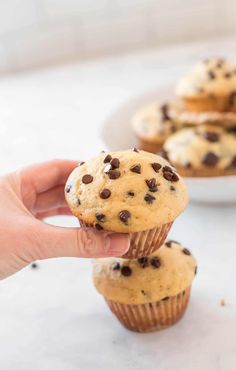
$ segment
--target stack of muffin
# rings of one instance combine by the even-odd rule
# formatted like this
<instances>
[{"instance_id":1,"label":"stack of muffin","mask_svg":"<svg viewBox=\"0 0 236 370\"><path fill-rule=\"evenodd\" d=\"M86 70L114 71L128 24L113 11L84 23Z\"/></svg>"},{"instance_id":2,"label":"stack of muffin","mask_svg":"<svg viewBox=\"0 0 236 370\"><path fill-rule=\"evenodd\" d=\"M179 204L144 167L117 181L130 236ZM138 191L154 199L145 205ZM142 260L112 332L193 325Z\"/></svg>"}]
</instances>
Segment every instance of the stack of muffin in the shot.
<instances>
[{"instance_id":1,"label":"stack of muffin","mask_svg":"<svg viewBox=\"0 0 236 370\"><path fill-rule=\"evenodd\" d=\"M190 294L191 284L197 270L196 262L189 249L182 247L178 242L172 241L165 242L166 238L171 226L176 218L185 208L188 202L187 191L183 180L172 166L163 158L154 154L135 149L125 151L106 153L102 153L95 158L81 163L69 176L65 189L65 196L72 213L78 218L82 227L94 227L99 232L107 231L121 233L128 233L130 237L130 248L122 258L103 258L95 261L93 274L95 287L103 295L111 310L126 327L132 330L142 332L157 330L167 327L175 323L183 314L187 306Z\"/></svg>"},{"instance_id":2,"label":"stack of muffin","mask_svg":"<svg viewBox=\"0 0 236 370\"><path fill-rule=\"evenodd\" d=\"M231 65L222 59L208 59L198 64L185 76L178 83L176 89L176 100L163 104L152 103L139 110L134 116L132 122L134 131L139 141L138 146L143 149L155 153L159 152L174 165L183 176L219 176L236 174L236 67Z\"/></svg>"}]
</instances>

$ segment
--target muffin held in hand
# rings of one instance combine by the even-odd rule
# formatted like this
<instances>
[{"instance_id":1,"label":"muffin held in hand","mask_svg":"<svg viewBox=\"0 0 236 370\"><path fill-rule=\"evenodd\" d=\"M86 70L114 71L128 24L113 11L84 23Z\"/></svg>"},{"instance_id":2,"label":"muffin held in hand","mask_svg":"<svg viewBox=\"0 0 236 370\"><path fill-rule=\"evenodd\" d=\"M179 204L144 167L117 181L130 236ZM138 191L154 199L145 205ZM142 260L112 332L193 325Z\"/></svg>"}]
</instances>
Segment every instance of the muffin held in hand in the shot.
<instances>
[{"instance_id":1,"label":"muffin held in hand","mask_svg":"<svg viewBox=\"0 0 236 370\"><path fill-rule=\"evenodd\" d=\"M185 208L188 202L188 197L185 185L181 178L165 159L153 154L135 149L124 151L103 153L92 159L81 163L70 175L65 188L66 199L72 212L79 220L82 226L91 226L99 230L103 230L130 234L131 243L130 248L124 257L136 258L150 254L162 245L174 220Z\"/></svg>"},{"instance_id":2,"label":"muffin held in hand","mask_svg":"<svg viewBox=\"0 0 236 370\"><path fill-rule=\"evenodd\" d=\"M138 139L138 146L139 148L149 152L156 153L161 150L163 144L167 137L177 130L177 124L170 118L169 113L170 104L161 104L153 103L145 106L138 111L134 116L132 120L132 124L134 132Z\"/></svg>"},{"instance_id":3,"label":"muffin held in hand","mask_svg":"<svg viewBox=\"0 0 236 370\"><path fill-rule=\"evenodd\" d=\"M169 160L178 170L183 176L197 176L201 177L210 176L217 176L232 175L236 174L236 135L221 128L216 126L209 126L205 125L194 128L186 128L173 135L165 142L164 149L165 155Z\"/></svg>"},{"instance_id":4,"label":"muffin held in hand","mask_svg":"<svg viewBox=\"0 0 236 370\"><path fill-rule=\"evenodd\" d=\"M209 59L197 64L188 74L181 79L177 86L176 92L178 97L180 97L183 101L187 110L195 112L216 111L222 112L227 111L236 112L236 67L231 65L222 59Z\"/></svg>"},{"instance_id":5,"label":"muffin held in hand","mask_svg":"<svg viewBox=\"0 0 236 370\"><path fill-rule=\"evenodd\" d=\"M173 324L181 318L185 311L189 300L192 281L197 271L197 267L196 262L190 251L173 241L168 241L158 250L148 257L144 257L134 260L115 258L109 258L99 259L94 262L93 277L94 284L99 293L103 295L112 312L117 316L121 323L129 329L134 331L145 332L163 329Z\"/></svg>"}]
</instances>

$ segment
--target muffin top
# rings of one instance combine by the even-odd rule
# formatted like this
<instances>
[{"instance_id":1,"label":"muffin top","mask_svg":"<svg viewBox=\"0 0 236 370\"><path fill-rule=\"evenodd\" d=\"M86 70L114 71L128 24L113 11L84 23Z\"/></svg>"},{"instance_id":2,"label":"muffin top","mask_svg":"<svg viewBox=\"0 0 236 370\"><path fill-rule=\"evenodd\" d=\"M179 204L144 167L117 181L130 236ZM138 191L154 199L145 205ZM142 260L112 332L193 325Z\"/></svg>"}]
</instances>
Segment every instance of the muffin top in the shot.
<instances>
[{"instance_id":1,"label":"muffin top","mask_svg":"<svg viewBox=\"0 0 236 370\"><path fill-rule=\"evenodd\" d=\"M123 151L102 153L95 158L81 163L74 170L69 177L65 189L66 199L71 210L74 215L84 222L95 227L99 230L105 230L126 233L148 230L173 221L184 209L188 202L188 197L186 188L183 180L169 164L166 160L159 156L135 149Z\"/></svg>"},{"instance_id":2,"label":"muffin top","mask_svg":"<svg viewBox=\"0 0 236 370\"><path fill-rule=\"evenodd\" d=\"M205 95L213 94L219 96L225 96L236 93L236 67L229 64L223 59L214 59L205 60L199 63L186 75L181 79L177 85L176 92L177 96L183 97L192 98L199 96L204 98Z\"/></svg>"},{"instance_id":3,"label":"muffin top","mask_svg":"<svg viewBox=\"0 0 236 370\"><path fill-rule=\"evenodd\" d=\"M172 241L168 241L159 249L149 256L137 259L107 258L99 259L94 262L93 275L94 284L97 290L107 299L121 303L130 304L143 304L167 299L176 295L182 292L191 285L193 279L197 271L196 261L189 250L181 246L178 242Z\"/></svg>"},{"instance_id":4,"label":"muffin top","mask_svg":"<svg viewBox=\"0 0 236 370\"><path fill-rule=\"evenodd\" d=\"M177 124L170 118L169 113L170 105L169 103L163 104L154 103L150 103L137 111L132 120L133 129L137 136L141 137L147 141L155 142L159 143L164 141L169 135L177 130Z\"/></svg>"},{"instance_id":5,"label":"muffin top","mask_svg":"<svg viewBox=\"0 0 236 370\"><path fill-rule=\"evenodd\" d=\"M185 128L170 137L164 144L164 149L171 163L176 166L183 166L187 168L203 168L201 167L209 168L230 169L236 167L236 135L228 132L221 127L209 125L204 125L193 128Z\"/></svg>"}]
</instances>

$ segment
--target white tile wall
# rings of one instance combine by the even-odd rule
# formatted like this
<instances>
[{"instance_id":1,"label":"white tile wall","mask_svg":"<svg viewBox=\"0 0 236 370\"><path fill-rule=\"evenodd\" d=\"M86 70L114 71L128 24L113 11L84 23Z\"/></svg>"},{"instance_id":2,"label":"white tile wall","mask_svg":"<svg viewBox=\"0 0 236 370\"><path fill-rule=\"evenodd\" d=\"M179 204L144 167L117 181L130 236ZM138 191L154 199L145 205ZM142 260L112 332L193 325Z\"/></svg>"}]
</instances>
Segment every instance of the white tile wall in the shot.
<instances>
[{"instance_id":1,"label":"white tile wall","mask_svg":"<svg viewBox=\"0 0 236 370\"><path fill-rule=\"evenodd\" d=\"M116 52L120 52L140 48L212 37L222 36L236 32L236 0L230 0L92 0L9 0L0 2L0 72L14 71L27 68L38 67L46 64Z\"/></svg>"}]
</instances>

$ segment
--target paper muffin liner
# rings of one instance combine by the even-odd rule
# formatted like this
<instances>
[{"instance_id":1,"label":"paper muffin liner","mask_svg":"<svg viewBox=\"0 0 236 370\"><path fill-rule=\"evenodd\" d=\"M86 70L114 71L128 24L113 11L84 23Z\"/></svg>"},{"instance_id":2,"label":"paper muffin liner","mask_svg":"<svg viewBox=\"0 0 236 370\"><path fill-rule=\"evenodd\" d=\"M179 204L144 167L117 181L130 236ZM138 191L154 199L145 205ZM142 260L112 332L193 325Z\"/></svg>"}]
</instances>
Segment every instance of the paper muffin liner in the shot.
<instances>
[{"instance_id":1,"label":"paper muffin liner","mask_svg":"<svg viewBox=\"0 0 236 370\"><path fill-rule=\"evenodd\" d=\"M160 248L164 243L167 237L169 231L173 223L174 222L170 222L159 227L148 230L143 231L134 233L130 233L130 247L128 251L122 256L123 258L134 259L150 255L156 250ZM86 223L83 220L79 220L81 227L93 227L93 225Z\"/></svg>"},{"instance_id":2,"label":"paper muffin liner","mask_svg":"<svg viewBox=\"0 0 236 370\"><path fill-rule=\"evenodd\" d=\"M234 104L230 106L229 101L229 96L214 96L210 97L201 97L187 98L183 98L185 105L186 109L193 112L206 112L208 111L223 112L227 111L236 112L236 108L235 104Z\"/></svg>"},{"instance_id":3,"label":"paper muffin liner","mask_svg":"<svg viewBox=\"0 0 236 370\"><path fill-rule=\"evenodd\" d=\"M157 331L168 327L176 323L183 315L189 302L191 286L177 295L169 298L164 299L160 301L144 304L123 304L109 300L105 298L105 300L111 310L118 319L124 326L130 330L138 332L143 332Z\"/></svg>"},{"instance_id":4,"label":"paper muffin liner","mask_svg":"<svg viewBox=\"0 0 236 370\"><path fill-rule=\"evenodd\" d=\"M143 138L139 137L138 138L137 147L141 150L142 150L156 154L158 152L162 149L164 142L164 140L159 142L144 140Z\"/></svg>"},{"instance_id":5,"label":"paper muffin liner","mask_svg":"<svg viewBox=\"0 0 236 370\"><path fill-rule=\"evenodd\" d=\"M236 175L236 168L228 169L213 168L211 167L207 168L203 167L199 168L187 168L175 165L175 167L180 175L184 177L210 177L225 176Z\"/></svg>"}]
</instances>

